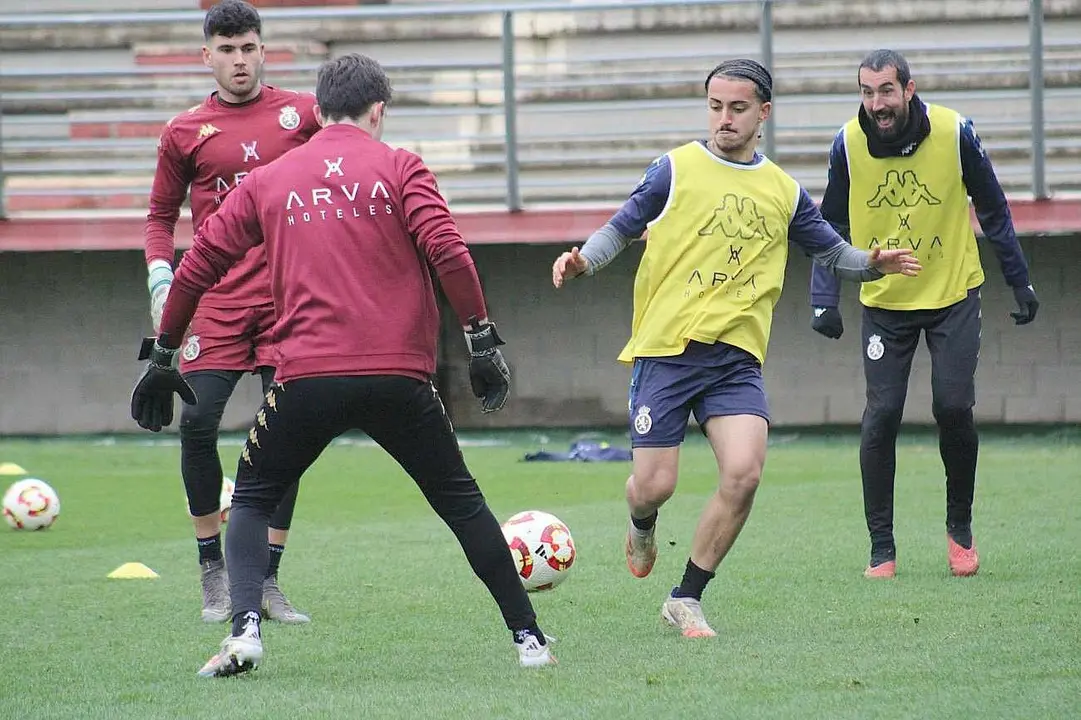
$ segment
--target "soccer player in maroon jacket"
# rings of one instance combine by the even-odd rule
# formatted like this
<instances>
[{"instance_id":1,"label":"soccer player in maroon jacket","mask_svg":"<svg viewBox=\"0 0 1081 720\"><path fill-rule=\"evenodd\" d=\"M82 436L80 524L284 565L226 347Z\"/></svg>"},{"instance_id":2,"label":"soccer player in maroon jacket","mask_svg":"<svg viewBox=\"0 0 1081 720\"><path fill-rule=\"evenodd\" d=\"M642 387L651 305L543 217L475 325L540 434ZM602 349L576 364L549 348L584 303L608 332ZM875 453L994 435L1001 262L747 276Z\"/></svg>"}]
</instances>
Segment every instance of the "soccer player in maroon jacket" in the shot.
<instances>
[{"instance_id":1,"label":"soccer player in maroon jacket","mask_svg":"<svg viewBox=\"0 0 1081 720\"><path fill-rule=\"evenodd\" d=\"M249 172L308 140L319 128L313 112L314 96L282 90L260 83L264 58L260 14L246 2L227 0L209 10L204 21L204 63L212 69L218 88L203 103L171 119L160 136L158 161L145 231L145 254L148 265L152 321L157 332L163 306L173 280L174 230L190 186L193 225L197 229ZM259 372L266 392L272 382L276 357L271 331L275 318L263 249L254 248L205 294L180 353L180 369L200 400L183 410L180 424L181 470L194 526L202 572L203 621L223 622L231 618L227 573L222 553L219 501L223 477L217 445L219 427L225 406L242 374ZM268 537L271 552L264 585L263 610L273 619L291 623L308 622L309 617L296 611L278 587L277 572L297 498L295 487L288 490L270 523Z\"/></svg>"},{"instance_id":2,"label":"soccer player in maroon jacket","mask_svg":"<svg viewBox=\"0 0 1081 720\"><path fill-rule=\"evenodd\" d=\"M335 437L351 429L361 429L397 460L456 536L471 566L496 601L512 634L522 667L555 663L499 526L468 469L431 377L435 370L439 315L429 268L433 269L465 332L470 352L470 381L484 411L498 411L507 400L510 373L497 346L503 344L488 316L474 263L430 171L416 155L380 142L391 88L383 69L372 59L352 53L324 63L317 80L317 113L325 127L308 143L252 173L202 226L178 268L156 341L143 341L150 360L132 395L132 415L142 427L155 431L172 421L174 392L190 403L196 395L175 368L181 338L202 295L257 245L265 248L278 320L278 371L239 460L226 553L230 570L234 630L199 673L206 676L232 675L256 667L263 656L258 598L268 550L263 539L269 516L283 496Z\"/></svg>"}]
</instances>

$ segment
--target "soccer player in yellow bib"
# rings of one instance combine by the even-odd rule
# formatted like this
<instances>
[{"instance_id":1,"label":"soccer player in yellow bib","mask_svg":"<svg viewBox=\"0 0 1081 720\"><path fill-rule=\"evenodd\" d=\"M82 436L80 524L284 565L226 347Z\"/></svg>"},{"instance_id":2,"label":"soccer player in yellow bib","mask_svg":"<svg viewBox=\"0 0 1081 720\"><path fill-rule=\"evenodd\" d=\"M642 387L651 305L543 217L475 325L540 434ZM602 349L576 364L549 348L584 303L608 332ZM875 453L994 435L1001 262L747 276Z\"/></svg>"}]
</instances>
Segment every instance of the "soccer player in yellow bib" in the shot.
<instances>
[{"instance_id":1,"label":"soccer player in yellow bib","mask_svg":"<svg viewBox=\"0 0 1081 720\"><path fill-rule=\"evenodd\" d=\"M659 509L676 489L679 451L691 412L706 434L720 466L720 484L702 511L682 580L662 605L662 617L688 637L714 636L699 605L704 589L736 539L749 514L765 460L769 416L761 369L765 357L774 307L781 292L790 241L841 277L872 282L887 273L917 274L919 266L908 249L862 251L845 242L822 218L815 204L795 180L755 150L759 133L771 110L772 77L755 61L739 59L721 63L705 79L710 139L682 145L654 161L621 209L582 246L560 255L553 265L553 284L559 289L568 278L594 274L648 229L648 238L635 281L632 335L618 359L633 366L629 402L634 470L625 487L630 514L626 546L627 565L635 577L647 576L658 554L654 534Z\"/></svg>"},{"instance_id":2,"label":"soccer player in yellow bib","mask_svg":"<svg viewBox=\"0 0 1081 720\"><path fill-rule=\"evenodd\" d=\"M896 572L896 550L893 532L893 500L897 438L901 424L912 359L922 331L932 362L932 410L938 426L940 451L946 475L947 563L955 576L975 575L980 563L971 527L979 439L972 414L981 328L980 288L985 277L970 219L969 197L1020 309L1011 314L1018 326L1034 320L1039 304L1029 280L1028 266L1015 234L1007 200L971 122L950 109L920 101L905 57L892 50L875 50L862 61L858 73L862 104L857 116L843 126L832 145L828 183L821 207L824 217L858 248L901 247L913 249L924 269L917 280L898 282L892 278L862 286L860 293L866 398L861 430L860 460L866 521L871 541L870 563L863 573L870 578L893 578ZM836 340L843 333L837 282L816 268L812 277L813 329Z\"/></svg>"}]
</instances>

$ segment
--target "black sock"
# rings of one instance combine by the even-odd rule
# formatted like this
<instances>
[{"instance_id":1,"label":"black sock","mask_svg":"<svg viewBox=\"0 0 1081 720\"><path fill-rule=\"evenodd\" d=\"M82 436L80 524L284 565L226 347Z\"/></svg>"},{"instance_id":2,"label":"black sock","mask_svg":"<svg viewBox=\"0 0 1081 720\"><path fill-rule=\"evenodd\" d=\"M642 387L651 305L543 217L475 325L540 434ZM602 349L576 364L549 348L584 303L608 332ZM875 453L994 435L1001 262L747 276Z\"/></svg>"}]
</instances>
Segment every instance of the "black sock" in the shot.
<instances>
[{"instance_id":1,"label":"black sock","mask_svg":"<svg viewBox=\"0 0 1081 720\"><path fill-rule=\"evenodd\" d=\"M887 543L873 544L871 551L871 557L870 566L875 567L884 563L896 560L896 547L891 541Z\"/></svg>"},{"instance_id":2,"label":"black sock","mask_svg":"<svg viewBox=\"0 0 1081 720\"><path fill-rule=\"evenodd\" d=\"M282 556L285 550L285 546L269 543L269 560L266 575L267 578L277 576Z\"/></svg>"},{"instance_id":3,"label":"black sock","mask_svg":"<svg viewBox=\"0 0 1081 720\"><path fill-rule=\"evenodd\" d=\"M197 538L198 553L200 565L210 562L217 562L222 560L222 556L221 532L209 538Z\"/></svg>"},{"instance_id":4,"label":"black sock","mask_svg":"<svg viewBox=\"0 0 1081 720\"><path fill-rule=\"evenodd\" d=\"M261 632L259 629L261 625L261 618L258 612L249 611L235 614L232 619L232 636L236 637L244 634L248 624L254 622L257 629L257 635L261 638Z\"/></svg>"},{"instance_id":5,"label":"black sock","mask_svg":"<svg viewBox=\"0 0 1081 720\"><path fill-rule=\"evenodd\" d=\"M523 642L527 639L525 635L532 635L537 638L541 645L546 645L547 641L544 634L536 623L534 623L528 627L520 630L513 631L514 640L517 644Z\"/></svg>"},{"instance_id":6,"label":"black sock","mask_svg":"<svg viewBox=\"0 0 1081 720\"><path fill-rule=\"evenodd\" d=\"M973 541L972 538L971 525L957 527L948 527L948 535L958 544L967 549L971 549Z\"/></svg>"},{"instance_id":7,"label":"black sock","mask_svg":"<svg viewBox=\"0 0 1081 720\"><path fill-rule=\"evenodd\" d=\"M714 578L715 573L700 568L689 559L680 585L672 590L672 597L683 598L692 598L700 601L706 585Z\"/></svg>"},{"instance_id":8,"label":"black sock","mask_svg":"<svg viewBox=\"0 0 1081 720\"><path fill-rule=\"evenodd\" d=\"M631 517L631 521L634 527L642 531L647 531L651 529L655 526L658 516L658 511L655 510L651 515L645 518L637 518L632 515Z\"/></svg>"}]
</instances>

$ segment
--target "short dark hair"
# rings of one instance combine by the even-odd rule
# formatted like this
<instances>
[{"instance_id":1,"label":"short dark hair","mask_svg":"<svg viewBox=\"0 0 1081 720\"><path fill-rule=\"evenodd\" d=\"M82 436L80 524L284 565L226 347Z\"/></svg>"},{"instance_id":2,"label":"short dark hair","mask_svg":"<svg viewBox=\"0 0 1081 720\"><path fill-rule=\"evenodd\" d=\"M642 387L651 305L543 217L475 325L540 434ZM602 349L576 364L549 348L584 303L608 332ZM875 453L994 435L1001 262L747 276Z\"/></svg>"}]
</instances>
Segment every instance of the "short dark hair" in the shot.
<instances>
[{"instance_id":1,"label":"short dark hair","mask_svg":"<svg viewBox=\"0 0 1081 720\"><path fill-rule=\"evenodd\" d=\"M708 75L704 84L707 91L711 80L717 76L721 76L750 81L755 85L756 95L762 103L771 102L772 97L773 81L770 73L762 64L750 59L734 59L719 63Z\"/></svg>"},{"instance_id":2,"label":"short dark hair","mask_svg":"<svg viewBox=\"0 0 1081 720\"><path fill-rule=\"evenodd\" d=\"M224 0L209 9L205 17L203 29L205 39L209 40L212 36L233 37L252 31L261 36L262 32L261 18L256 8L243 0Z\"/></svg>"},{"instance_id":3,"label":"short dark hair","mask_svg":"<svg viewBox=\"0 0 1081 720\"><path fill-rule=\"evenodd\" d=\"M905 87L911 79L911 72L907 59L900 53L890 49L876 49L866 55L858 68L858 72L865 68L878 72L888 67L894 67L899 83Z\"/></svg>"},{"instance_id":4,"label":"short dark hair","mask_svg":"<svg viewBox=\"0 0 1081 720\"><path fill-rule=\"evenodd\" d=\"M350 53L324 62L319 69L316 85L316 99L324 118L328 120L339 121L346 118L358 120L377 102L390 103L392 92L390 81L381 65L370 57L356 53Z\"/></svg>"}]
</instances>

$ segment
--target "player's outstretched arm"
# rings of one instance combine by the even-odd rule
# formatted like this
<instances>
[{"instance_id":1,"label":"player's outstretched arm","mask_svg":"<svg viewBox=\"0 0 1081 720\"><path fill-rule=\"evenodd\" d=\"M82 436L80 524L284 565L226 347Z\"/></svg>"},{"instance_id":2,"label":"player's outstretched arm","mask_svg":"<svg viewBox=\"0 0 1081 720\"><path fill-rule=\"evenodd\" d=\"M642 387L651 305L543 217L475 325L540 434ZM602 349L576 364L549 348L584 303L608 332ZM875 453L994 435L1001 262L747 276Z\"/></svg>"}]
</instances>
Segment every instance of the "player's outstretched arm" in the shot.
<instances>
[{"instance_id":1,"label":"player's outstretched arm","mask_svg":"<svg viewBox=\"0 0 1081 720\"><path fill-rule=\"evenodd\" d=\"M583 275L592 275L604 267L631 244L636 237L622 233L610 221L593 233L580 250L576 247L560 255L552 265L552 278L554 287L561 288L567 280Z\"/></svg>"},{"instance_id":2,"label":"player's outstretched arm","mask_svg":"<svg viewBox=\"0 0 1081 720\"><path fill-rule=\"evenodd\" d=\"M911 249L903 249L883 250L879 247L870 251L868 261L869 265L885 275L892 274L899 274L912 277L917 276L922 269L921 265Z\"/></svg>"},{"instance_id":3,"label":"player's outstretched arm","mask_svg":"<svg viewBox=\"0 0 1081 720\"><path fill-rule=\"evenodd\" d=\"M585 274L589 269L589 263L582 255L579 249L576 245L568 252L564 252L555 261L552 268L552 280L555 288L561 288L566 280Z\"/></svg>"}]
</instances>

